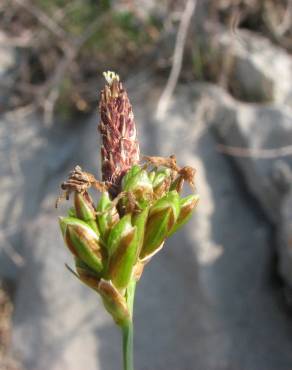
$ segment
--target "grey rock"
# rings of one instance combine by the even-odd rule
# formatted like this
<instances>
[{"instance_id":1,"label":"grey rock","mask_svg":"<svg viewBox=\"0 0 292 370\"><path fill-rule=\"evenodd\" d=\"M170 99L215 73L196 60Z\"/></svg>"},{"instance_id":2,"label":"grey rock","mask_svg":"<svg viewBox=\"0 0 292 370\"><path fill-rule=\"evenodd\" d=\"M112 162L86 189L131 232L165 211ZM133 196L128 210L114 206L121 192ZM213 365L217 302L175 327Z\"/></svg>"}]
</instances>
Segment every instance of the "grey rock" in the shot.
<instances>
[{"instance_id":1,"label":"grey rock","mask_svg":"<svg viewBox=\"0 0 292 370\"><path fill-rule=\"evenodd\" d=\"M248 199L229 161L216 150L216 142L210 130L200 124L198 117L198 86L180 87L164 122L157 122L152 118L159 91L148 81L148 92L133 89L130 95L135 97L134 105L140 137L147 144L142 146L144 154L163 155L177 153L179 165L190 164L197 168L197 187L202 199L196 214L185 230L175 235L147 267L138 286L135 311L136 338L135 343L136 369L145 370L191 370L195 369L214 370L240 369L257 370L290 370L292 361L291 346L292 323L281 308L277 294L277 289L270 284L272 250L270 228ZM119 334L95 293L83 286L65 270L64 263L71 260L60 237L55 214L52 210L57 185L70 167L79 162L86 170L97 171L97 157L94 118L79 136L78 147L86 151L72 152L71 162L52 177L48 184L38 212L26 227L24 240L27 260L19 286L15 307L13 349L28 370L112 370L121 368L121 355ZM60 214L65 212L61 207Z\"/></svg>"},{"instance_id":2,"label":"grey rock","mask_svg":"<svg viewBox=\"0 0 292 370\"><path fill-rule=\"evenodd\" d=\"M272 44L268 39L253 32L245 30L236 30L236 33L217 25L215 31L212 27L210 33L207 33L209 40L208 44L216 58L219 65L224 63L228 67L225 72L228 76L231 85L240 97L249 101L272 101L278 104L283 104L292 107L292 90L290 81L292 80L292 58L285 50Z\"/></svg>"},{"instance_id":3,"label":"grey rock","mask_svg":"<svg viewBox=\"0 0 292 370\"><path fill-rule=\"evenodd\" d=\"M0 171L1 181L0 185L1 197L0 222L0 263L1 277L15 280L20 268L25 262L22 256L23 247L22 236L26 223L39 212L39 205L46 190L47 184L52 175L60 170L72 156L72 152L79 137L78 129L68 131L65 127L56 124L50 131L45 128L41 118L33 114L22 116L15 114L4 114L0 118ZM62 136L63 142L59 141ZM63 136L66 131L66 138Z\"/></svg>"},{"instance_id":4,"label":"grey rock","mask_svg":"<svg viewBox=\"0 0 292 370\"><path fill-rule=\"evenodd\" d=\"M291 169L292 163L291 156L286 155L281 149L290 146L292 142L292 110L287 107L281 107L272 105L250 104L241 103L235 100L221 88L213 86L201 86L194 88L194 94L208 99L208 116L207 121L211 125L222 144L226 145L225 150L237 165L250 192L257 200L271 222L277 224L280 214L280 205L289 181L280 167L286 166ZM238 151L234 148L243 149Z\"/></svg>"},{"instance_id":5,"label":"grey rock","mask_svg":"<svg viewBox=\"0 0 292 370\"><path fill-rule=\"evenodd\" d=\"M19 62L17 52L15 47L10 45L6 38L4 33L0 31L0 81L1 85L0 96L0 112L3 112L7 103L9 99L9 94L13 87L17 73L16 70Z\"/></svg>"},{"instance_id":6,"label":"grey rock","mask_svg":"<svg viewBox=\"0 0 292 370\"><path fill-rule=\"evenodd\" d=\"M39 160L38 154L45 145L46 147L47 139L41 135L41 127L36 118L31 116L26 119L22 118L19 123L19 117L6 115L1 117L0 134L1 139L0 150L0 173L1 177L0 190L2 195L1 200L0 218L1 230L0 264L2 277L10 278L14 278L18 267L17 263L21 265L22 260L18 253L20 253L20 235L24 222L35 207L36 198L39 193L41 172L38 166Z\"/></svg>"},{"instance_id":7,"label":"grey rock","mask_svg":"<svg viewBox=\"0 0 292 370\"><path fill-rule=\"evenodd\" d=\"M280 206L281 208L280 214L280 218L277 226L278 246L279 271L286 284L285 291L288 304L292 307L292 168L285 164L281 163L277 168L277 176L284 185L285 196L284 196Z\"/></svg>"},{"instance_id":8,"label":"grey rock","mask_svg":"<svg viewBox=\"0 0 292 370\"><path fill-rule=\"evenodd\" d=\"M147 22L148 22L150 17L154 16L162 20L162 19L166 17L168 9L166 2L158 2L154 0L134 0L129 4L125 3L115 2L114 6L115 10L123 12L128 11L133 12L133 9L137 18Z\"/></svg>"},{"instance_id":9,"label":"grey rock","mask_svg":"<svg viewBox=\"0 0 292 370\"><path fill-rule=\"evenodd\" d=\"M0 79L1 79L9 73L7 72L9 72L16 67L16 60L17 60L15 47L11 46L8 44L4 33L0 31Z\"/></svg>"},{"instance_id":10,"label":"grey rock","mask_svg":"<svg viewBox=\"0 0 292 370\"><path fill-rule=\"evenodd\" d=\"M279 269L281 274L285 280L288 285L287 290L288 300L292 306L292 296L291 291L292 293L292 189L284 198L282 203L281 214L281 218L279 224L278 236L279 238Z\"/></svg>"},{"instance_id":11,"label":"grey rock","mask_svg":"<svg viewBox=\"0 0 292 370\"><path fill-rule=\"evenodd\" d=\"M286 149L291 151L292 135L292 111L289 107L269 105L251 104L240 103L232 98L220 88L210 86L196 89L195 93L208 99L210 111L209 121L220 141L226 145L230 155L240 172L247 189L257 201L268 218L276 226L278 238L278 248L276 245L279 261L279 271L288 287L292 287L292 266L290 238L288 234L290 218L289 210L290 204L288 194L291 188L292 180L292 156L284 154ZM243 148L238 153L235 148Z\"/></svg>"}]
</instances>

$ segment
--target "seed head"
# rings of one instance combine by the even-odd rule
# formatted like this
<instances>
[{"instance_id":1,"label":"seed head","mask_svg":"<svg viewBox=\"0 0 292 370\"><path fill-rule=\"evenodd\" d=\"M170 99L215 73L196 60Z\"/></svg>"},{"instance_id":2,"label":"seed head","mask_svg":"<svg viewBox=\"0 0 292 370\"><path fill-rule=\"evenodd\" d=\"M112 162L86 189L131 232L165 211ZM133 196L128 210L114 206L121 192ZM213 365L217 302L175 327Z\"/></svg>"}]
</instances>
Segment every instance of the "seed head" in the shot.
<instances>
[{"instance_id":1,"label":"seed head","mask_svg":"<svg viewBox=\"0 0 292 370\"><path fill-rule=\"evenodd\" d=\"M109 183L109 191L112 197L117 195L120 190L121 180L125 173L135 164L139 163L139 145L136 139L136 130L132 108L127 94L123 87L118 75L113 72L105 72L104 76L106 80L106 84L100 95L99 109L100 115L100 120L99 129L102 139L101 153L102 165L102 179Z\"/></svg>"}]
</instances>

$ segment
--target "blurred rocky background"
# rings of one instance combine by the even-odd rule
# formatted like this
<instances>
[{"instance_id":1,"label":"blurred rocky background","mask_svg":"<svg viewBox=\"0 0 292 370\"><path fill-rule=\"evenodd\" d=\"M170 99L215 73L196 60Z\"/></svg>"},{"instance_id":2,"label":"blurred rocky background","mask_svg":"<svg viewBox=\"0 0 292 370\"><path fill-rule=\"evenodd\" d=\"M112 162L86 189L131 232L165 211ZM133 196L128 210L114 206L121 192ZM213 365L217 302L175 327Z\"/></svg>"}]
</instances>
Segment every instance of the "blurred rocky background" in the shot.
<instances>
[{"instance_id":1,"label":"blurred rocky background","mask_svg":"<svg viewBox=\"0 0 292 370\"><path fill-rule=\"evenodd\" d=\"M105 312L97 296L72 277L64 267L71 259L63 245L57 223L57 216L64 213L69 204L63 203L58 211L53 206L59 191L59 185L73 166L79 164L86 170L98 173L100 164L97 119L98 92L103 84L102 72L109 69L118 72L125 83L132 101L143 154L167 156L175 152L180 165L193 165L197 170L196 185L201 201L195 216L185 229L176 235L147 267L139 286L136 301L135 323L136 327L135 358L137 370L292 370L292 47L292 0L120 0L1 0L0 5L0 171L1 177L0 220L0 370L110 370L121 369L120 334Z\"/></svg>"}]
</instances>

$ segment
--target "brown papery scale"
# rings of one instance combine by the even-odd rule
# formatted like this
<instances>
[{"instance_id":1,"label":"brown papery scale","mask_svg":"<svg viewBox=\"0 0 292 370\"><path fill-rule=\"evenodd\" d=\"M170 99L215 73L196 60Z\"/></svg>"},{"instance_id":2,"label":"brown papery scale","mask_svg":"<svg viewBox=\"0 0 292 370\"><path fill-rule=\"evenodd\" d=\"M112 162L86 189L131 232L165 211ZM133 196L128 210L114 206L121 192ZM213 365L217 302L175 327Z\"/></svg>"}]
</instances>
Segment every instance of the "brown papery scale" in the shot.
<instances>
[{"instance_id":1,"label":"brown papery scale","mask_svg":"<svg viewBox=\"0 0 292 370\"><path fill-rule=\"evenodd\" d=\"M138 141L136 139L136 130L133 112L127 93L124 89L122 84L119 80L119 76L112 72L106 72L104 75L107 83L101 92L99 106L100 120L99 129L102 139L101 153L102 165L102 180L108 184L110 196L114 197L120 192L121 182L122 178L125 174L133 165L138 163L140 154Z\"/></svg>"}]
</instances>

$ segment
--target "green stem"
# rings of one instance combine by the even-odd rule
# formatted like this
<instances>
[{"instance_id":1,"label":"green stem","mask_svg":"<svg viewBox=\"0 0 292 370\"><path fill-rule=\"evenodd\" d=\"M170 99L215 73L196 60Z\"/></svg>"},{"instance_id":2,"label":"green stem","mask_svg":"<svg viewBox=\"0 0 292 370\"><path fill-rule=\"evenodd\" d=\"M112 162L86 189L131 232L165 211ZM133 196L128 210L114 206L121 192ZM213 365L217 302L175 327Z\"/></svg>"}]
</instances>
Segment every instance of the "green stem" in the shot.
<instances>
[{"instance_id":1,"label":"green stem","mask_svg":"<svg viewBox=\"0 0 292 370\"><path fill-rule=\"evenodd\" d=\"M126 298L129 310L131 314L131 318L132 318L130 322L122 327L123 349L123 358L124 370L134 370L133 361L133 308L135 292L136 282L135 280L132 280L127 289L126 296Z\"/></svg>"}]
</instances>

